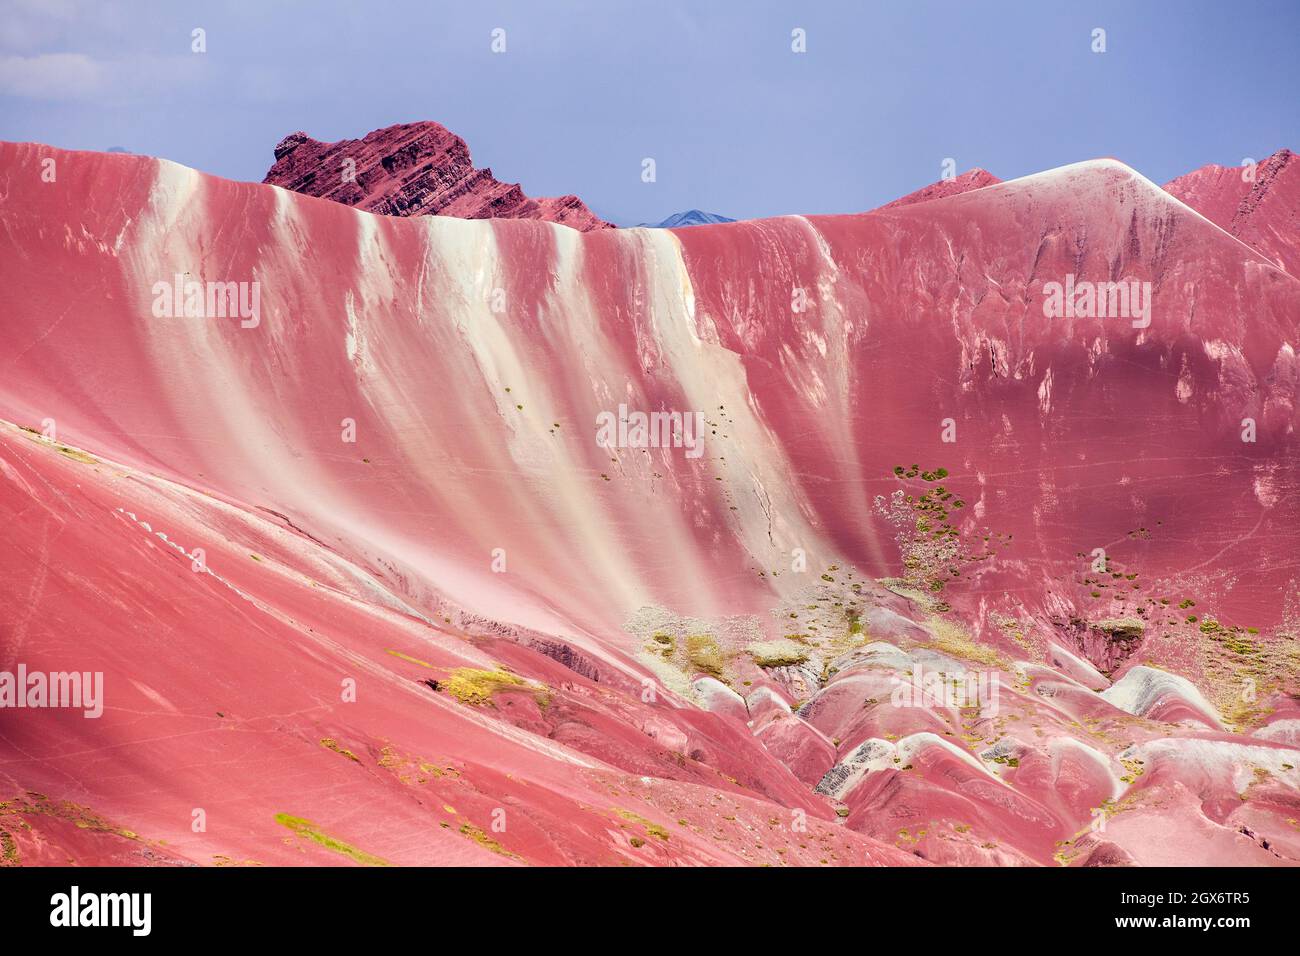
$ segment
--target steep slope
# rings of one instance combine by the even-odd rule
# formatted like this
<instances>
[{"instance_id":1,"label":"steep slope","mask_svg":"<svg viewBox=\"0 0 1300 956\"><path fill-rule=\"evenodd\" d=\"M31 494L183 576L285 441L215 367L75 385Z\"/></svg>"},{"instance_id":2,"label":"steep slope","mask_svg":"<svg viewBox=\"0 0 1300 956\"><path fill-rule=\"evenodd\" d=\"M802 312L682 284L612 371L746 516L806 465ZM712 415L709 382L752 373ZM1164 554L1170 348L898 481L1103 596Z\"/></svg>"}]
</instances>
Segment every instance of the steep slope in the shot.
<instances>
[{"instance_id":1,"label":"steep slope","mask_svg":"<svg viewBox=\"0 0 1300 956\"><path fill-rule=\"evenodd\" d=\"M0 435L0 510L6 525L0 565L7 580L3 667L104 673L105 714L91 720L74 711L7 712L0 755L0 829L14 862L31 863L384 864L814 863L828 855L847 863L909 863L907 855L829 826L830 812L737 725L667 700L642 704L639 684L605 661L564 667L561 646L468 636L455 622L433 621L392 595L390 582L355 566L276 515L241 508L117 464L64 450L7 426ZM729 821L719 828L718 801L724 800Z\"/></svg>"},{"instance_id":2,"label":"steep slope","mask_svg":"<svg viewBox=\"0 0 1300 956\"><path fill-rule=\"evenodd\" d=\"M534 199L525 195L518 184L498 183L490 169L475 169L466 142L435 122L396 125L371 132L362 139L322 143L301 132L292 133L275 146L275 161L263 182L384 215L400 216L441 215L469 219L537 219L566 225L581 231L614 227L593 214L577 196Z\"/></svg>"},{"instance_id":3,"label":"steep slope","mask_svg":"<svg viewBox=\"0 0 1300 956\"><path fill-rule=\"evenodd\" d=\"M12 349L0 362L0 418L41 433L0 430L2 666L103 671L108 690L103 718L28 710L0 738L0 768L22 858L118 859L67 820L94 811L96 841L144 835L155 857L285 859L304 848L324 860L320 833L387 862L993 862L1294 862L1296 677L1297 422L1299 282L1120 163L1102 160L865 215L777 219L688 229L579 232L537 222L383 217L271 187L225 182L159 160L0 145L0 209L12 275L0 289L0 321ZM600 421L620 407L704 416L692 442L598 444ZM1045 314L1048 285L1149 281L1139 315ZM169 307L188 282L258 282L258 309L233 318ZM896 690L927 672L982 680L979 700L894 700ZM193 835L193 808L227 823ZM40 183L41 159L53 156L59 181ZM355 808L389 803L404 801L378 820Z\"/></svg>"},{"instance_id":4,"label":"steep slope","mask_svg":"<svg viewBox=\"0 0 1300 956\"><path fill-rule=\"evenodd\" d=\"M1253 167L1224 167L1211 164L1177 178L1165 185L1167 191L1292 274L1300 277L1300 164L1291 150L1282 149Z\"/></svg>"}]
</instances>

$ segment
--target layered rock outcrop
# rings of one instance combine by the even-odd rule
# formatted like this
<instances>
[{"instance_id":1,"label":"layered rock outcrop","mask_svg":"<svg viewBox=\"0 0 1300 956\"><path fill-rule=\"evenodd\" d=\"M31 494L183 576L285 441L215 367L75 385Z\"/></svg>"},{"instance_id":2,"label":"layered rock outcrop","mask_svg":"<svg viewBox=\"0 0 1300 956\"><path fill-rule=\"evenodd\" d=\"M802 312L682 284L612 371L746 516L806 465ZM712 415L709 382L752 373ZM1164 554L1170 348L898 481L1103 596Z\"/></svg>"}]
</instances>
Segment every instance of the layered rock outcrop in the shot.
<instances>
[{"instance_id":1,"label":"layered rock outcrop","mask_svg":"<svg viewBox=\"0 0 1300 956\"><path fill-rule=\"evenodd\" d=\"M275 162L262 182L380 214L398 216L443 215L466 219L537 219L562 224L581 231L613 228L613 224L601 220L576 196L531 198L516 184L498 182L489 168L475 169L465 140L435 122L421 122L378 129L361 139L324 143L300 131L288 135L275 147Z\"/></svg>"}]
</instances>

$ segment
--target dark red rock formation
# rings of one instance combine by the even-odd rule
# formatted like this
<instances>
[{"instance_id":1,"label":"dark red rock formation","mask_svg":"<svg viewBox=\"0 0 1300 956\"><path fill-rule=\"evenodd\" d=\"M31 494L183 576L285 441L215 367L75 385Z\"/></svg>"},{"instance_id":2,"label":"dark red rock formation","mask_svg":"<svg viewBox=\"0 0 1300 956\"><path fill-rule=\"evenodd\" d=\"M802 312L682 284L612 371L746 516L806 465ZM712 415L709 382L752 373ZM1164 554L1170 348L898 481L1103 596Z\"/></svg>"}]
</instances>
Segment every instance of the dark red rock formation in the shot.
<instances>
[{"instance_id":1,"label":"dark red rock formation","mask_svg":"<svg viewBox=\"0 0 1300 956\"><path fill-rule=\"evenodd\" d=\"M262 182L381 214L395 216L442 215L468 219L504 218L546 220L584 231L615 227L599 218L576 195L531 199L518 185L499 182L488 168L475 169L466 142L435 122L395 125L372 132L362 139L323 143L299 131L286 136L275 148L276 161Z\"/></svg>"}]
</instances>

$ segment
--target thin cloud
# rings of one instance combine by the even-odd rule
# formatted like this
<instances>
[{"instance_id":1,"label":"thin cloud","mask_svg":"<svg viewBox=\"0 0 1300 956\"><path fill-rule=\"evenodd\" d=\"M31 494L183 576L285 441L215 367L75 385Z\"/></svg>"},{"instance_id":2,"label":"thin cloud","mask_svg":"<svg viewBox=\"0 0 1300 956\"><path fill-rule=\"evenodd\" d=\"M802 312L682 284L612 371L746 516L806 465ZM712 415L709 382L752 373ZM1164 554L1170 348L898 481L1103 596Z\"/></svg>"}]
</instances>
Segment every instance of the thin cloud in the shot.
<instances>
[{"instance_id":1,"label":"thin cloud","mask_svg":"<svg viewBox=\"0 0 1300 956\"><path fill-rule=\"evenodd\" d=\"M127 101L143 97L157 97L159 89L171 92L197 83L205 73L204 57L188 54L120 59L98 59L83 53L44 53L32 56L0 56L0 95L40 100L79 101Z\"/></svg>"},{"instance_id":2,"label":"thin cloud","mask_svg":"<svg viewBox=\"0 0 1300 956\"><path fill-rule=\"evenodd\" d=\"M0 94L35 99L61 100L94 98L103 91L105 79L105 71L102 65L87 55L79 53L46 53L33 56L0 56Z\"/></svg>"}]
</instances>

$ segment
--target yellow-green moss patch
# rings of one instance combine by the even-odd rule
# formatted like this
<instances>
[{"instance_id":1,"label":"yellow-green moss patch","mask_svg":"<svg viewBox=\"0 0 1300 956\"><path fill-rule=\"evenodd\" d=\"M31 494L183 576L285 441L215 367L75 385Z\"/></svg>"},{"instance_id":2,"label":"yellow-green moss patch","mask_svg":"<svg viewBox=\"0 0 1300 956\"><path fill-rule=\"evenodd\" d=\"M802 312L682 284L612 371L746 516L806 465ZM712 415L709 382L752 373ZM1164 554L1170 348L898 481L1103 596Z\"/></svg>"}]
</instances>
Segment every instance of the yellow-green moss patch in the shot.
<instances>
[{"instance_id":1,"label":"yellow-green moss patch","mask_svg":"<svg viewBox=\"0 0 1300 956\"><path fill-rule=\"evenodd\" d=\"M463 703L478 705L490 702L494 693L503 688L521 686L526 686L526 680L504 671L467 668L457 668L441 686Z\"/></svg>"},{"instance_id":2,"label":"yellow-green moss patch","mask_svg":"<svg viewBox=\"0 0 1300 956\"><path fill-rule=\"evenodd\" d=\"M539 707L545 709L551 703L551 695L545 687L537 685L503 669L489 670L470 668L457 668L448 677L440 686L462 702L475 706L491 703L494 694L500 691L515 688L530 690Z\"/></svg>"},{"instance_id":3,"label":"yellow-green moss patch","mask_svg":"<svg viewBox=\"0 0 1300 956\"><path fill-rule=\"evenodd\" d=\"M402 660L430 669L435 669L433 665L425 661L406 654L395 649L386 649L387 653Z\"/></svg>"},{"instance_id":4,"label":"yellow-green moss patch","mask_svg":"<svg viewBox=\"0 0 1300 956\"><path fill-rule=\"evenodd\" d=\"M665 827L631 811L612 807L612 812L625 820L642 825L648 834L666 842L670 839L670 833Z\"/></svg>"},{"instance_id":5,"label":"yellow-green moss patch","mask_svg":"<svg viewBox=\"0 0 1300 956\"><path fill-rule=\"evenodd\" d=\"M0 866L18 866L21 862L18 852L15 838L6 830L0 828Z\"/></svg>"},{"instance_id":6,"label":"yellow-green moss patch","mask_svg":"<svg viewBox=\"0 0 1300 956\"><path fill-rule=\"evenodd\" d=\"M715 677L722 677L726 664L726 658L715 637L708 634L687 635L686 642L687 659L691 666Z\"/></svg>"},{"instance_id":7,"label":"yellow-green moss patch","mask_svg":"<svg viewBox=\"0 0 1300 956\"><path fill-rule=\"evenodd\" d=\"M929 647L951 656L979 663L991 668L1009 669L1009 666L1000 653L993 648L976 642L961 627L941 618L935 617L928 622L932 636Z\"/></svg>"},{"instance_id":8,"label":"yellow-green moss patch","mask_svg":"<svg viewBox=\"0 0 1300 956\"><path fill-rule=\"evenodd\" d=\"M116 826L86 807L67 801L54 801L42 794L30 791L24 795L9 801L0 802L0 817L10 815L18 817L33 815L52 817L70 822L79 829L115 835L133 841L139 840L139 835L128 829Z\"/></svg>"},{"instance_id":9,"label":"yellow-green moss patch","mask_svg":"<svg viewBox=\"0 0 1300 956\"><path fill-rule=\"evenodd\" d=\"M359 758L352 752L342 747L332 738L322 738L320 742L321 746L325 748L341 755L355 762L360 762Z\"/></svg>"},{"instance_id":10,"label":"yellow-green moss patch","mask_svg":"<svg viewBox=\"0 0 1300 956\"><path fill-rule=\"evenodd\" d=\"M762 667L777 667L798 665L809 659L809 650L792 640L786 639L780 639L764 642L757 642L749 644L746 649L755 663Z\"/></svg>"},{"instance_id":11,"label":"yellow-green moss patch","mask_svg":"<svg viewBox=\"0 0 1300 956\"><path fill-rule=\"evenodd\" d=\"M492 838L483 830L467 823L461 826L459 832L476 843L494 853L513 858L518 859L517 855L505 849L499 842Z\"/></svg>"},{"instance_id":12,"label":"yellow-green moss patch","mask_svg":"<svg viewBox=\"0 0 1300 956\"><path fill-rule=\"evenodd\" d=\"M365 852L321 831L317 825L308 820L283 813L275 815L276 822L286 827L296 834L309 840L331 851L348 857L361 865L370 866L387 866L392 865L383 859Z\"/></svg>"},{"instance_id":13,"label":"yellow-green moss patch","mask_svg":"<svg viewBox=\"0 0 1300 956\"><path fill-rule=\"evenodd\" d=\"M100 463L97 459L86 453L70 447L59 445L58 450L61 454L70 459L81 463L94 464Z\"/></svg>"}]
</instances>

